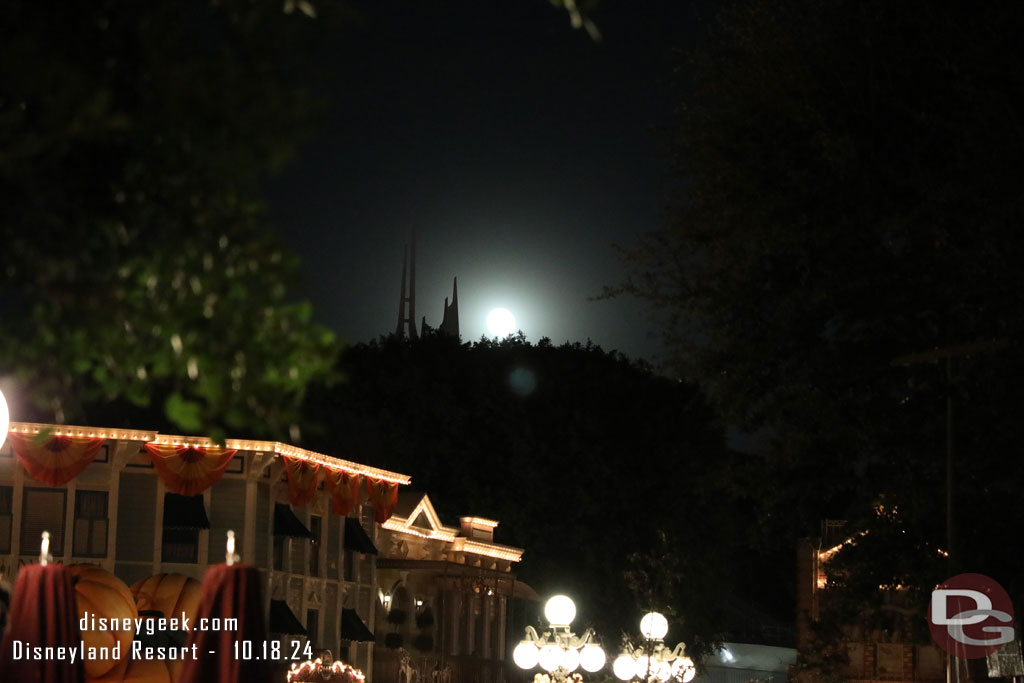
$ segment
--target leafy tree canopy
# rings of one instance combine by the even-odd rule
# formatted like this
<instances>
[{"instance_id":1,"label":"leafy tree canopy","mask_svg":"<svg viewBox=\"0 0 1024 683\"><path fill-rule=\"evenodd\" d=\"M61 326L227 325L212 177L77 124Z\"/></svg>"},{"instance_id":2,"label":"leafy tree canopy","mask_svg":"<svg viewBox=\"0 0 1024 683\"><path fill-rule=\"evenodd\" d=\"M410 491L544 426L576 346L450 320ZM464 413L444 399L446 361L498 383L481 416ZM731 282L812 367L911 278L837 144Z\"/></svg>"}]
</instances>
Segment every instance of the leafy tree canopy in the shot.
<instances>
[{"instance_id":1,"label":"leafy tree canopy","mask_svg":"<svg viewBox=\"0 0 1024 683\"><path fill-rule=\"evenodd\" d=\"M564 590L578 600L581 622L599 626L608 646L616 646L620 630L635 629L641 615L652 607L684 614L682 636L723 631L722 615L710 603L730 585L730 563L716 554L716 539L732 536L734 515L716 503L708 474L729 456L701 395L689 385L654 375L645 368L590 344L554 347L547 339L534 346L519 338L463 345L447 337L430 336L415 343L391 338L347 348L338 366L346 382L311 390L307 409L313 423L327 426L315 439L325 448L413 475L413 488L429 492L443 519L452 525L460 515L475 514L500 520L497 541L527 549L518 574L544 595ZM689 585L686 591L663 590L631 592L623 574L656 552L658 536L671 535L675 551L692 558L666 578Z\"/></svg>"},{"instance_id":2,"label":"leafy tree canopy","mask_svg":"<svg viewBox=\"0 0 1024 683\"><path fill-rule=\"evenodd\" d=\"M218 435L227 430L284 438L298 421L296 408L309 377L330 367L334 348L333 335L311 323L309 305L288 295L298 265L268 229L258 197L258 182L287 162L313 111L298 69L322 24L299 13L283 14L280 4L237 0L141 3L112 1L63 5L58 13L34 2L7 2L0 11L0 38L6 55L0 67L0 297L0 374L15 376L9 392L19 418L154 426Z\"/></svg>"}]
</instances>

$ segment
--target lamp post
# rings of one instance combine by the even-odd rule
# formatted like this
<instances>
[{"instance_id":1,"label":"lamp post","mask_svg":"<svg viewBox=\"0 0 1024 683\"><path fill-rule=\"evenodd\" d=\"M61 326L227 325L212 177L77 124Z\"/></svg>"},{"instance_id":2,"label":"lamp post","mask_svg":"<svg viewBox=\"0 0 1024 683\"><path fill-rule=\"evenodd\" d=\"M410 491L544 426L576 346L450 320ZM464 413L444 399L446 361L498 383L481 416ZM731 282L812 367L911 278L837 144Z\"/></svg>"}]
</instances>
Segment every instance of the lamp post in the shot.
<instances>
[{"instance_id":1,"label":"lamp post","mask_svg":"<svg viewBox=\"0 0 1024 683\"><path fill-rule=\"evenodd\" d=\"M517 645L513 652L513 661L522 669L529 670L539 665L548 675L538 673L534 679L538 683L544 678L561 683L570 679L578 681L583 677L575 671L580 667L589 672L599 671L605 665L606 657L604 650L593 641L594 633L590 628L581 637L573 634L570 627L576 613L575 605L571 599L563 595L557 595L548 600L545 606L545 615L550 627L540 636L532 626L526 626L526 638Z\"/></svg>"},{"instance_id":2,"label":"lamp post","mask_svg":"<svg viewBox=\"0 0 1024 683\"><path fill-rule=\"evenodd\" d=\"M642 618L639 626L645 641L643 646L635 647L627 641L624 650L613 662L613 671L616 677L624 681L638 680L648 683L666 683L671 680L680 683L690 683L696 674L696 669L693 661L685 655L685 643L680 642L671 650L662 642L668 631L668 621L661 613L651 612Z\"/></svg>"}]
</instances>

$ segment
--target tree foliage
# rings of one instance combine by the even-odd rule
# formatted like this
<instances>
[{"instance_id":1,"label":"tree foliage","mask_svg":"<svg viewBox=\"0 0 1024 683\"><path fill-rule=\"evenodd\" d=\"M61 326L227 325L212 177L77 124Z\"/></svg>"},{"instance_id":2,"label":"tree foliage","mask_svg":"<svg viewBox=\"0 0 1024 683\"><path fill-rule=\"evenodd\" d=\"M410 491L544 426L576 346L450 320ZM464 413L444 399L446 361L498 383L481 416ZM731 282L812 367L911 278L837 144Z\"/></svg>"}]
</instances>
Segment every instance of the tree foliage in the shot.
<instances>
[{"instance_id":1,"label":"tree foliage","mask_svg":"<svg viewBox=\"0 0 1024 683\"><path fill-rule=\"evenodd\" d=\"M1024 407L1014 379L1020 371L1024 270L1024 211L1018 181L1024 171L1024 85L1018 37L1024 27L1024 13L1018 5L997 3L970 7L958 3L796 0L784 3L750 0L733 3L721 16L706 43L691 51L679 71L683 79L674 154L680 180L667 225L626 251L632 275L616 292L633 294L654 305L674 354L674 371L701 384L728 425L763 436L763 462L732 476L736 497L750 504L754 541L792 550L797 536L815 534L820 519L852 516L883 494L900 507L904 527L933 546L944 542L946 428L952 425L956 558L968 558L1020 591L996 529L983 530L984 520L1024 521L1012 495L1024 482L1006 457L1017 450L1016 417ZM942 364L896 361L910 354L992 340L1005 340L1005 348L989 353L954 353L949 384ZM946 397L952 396L952 419L948 421Z\"/></svg>"},{"instance_id":2,"label":"tree foliage","mask_svg":"<svg viewBox=\"0 0 1024 683\"><path fill-rule=\"evenodd\" d=\"M713 425L703 398L690 386L654 375L649 370L592 345L553 346L546 339L533 346L521 338L462 345L446 337L429 336L415 343L391 338L346 349L338 366L346 382L311 392L308 408L312 422L328 427L314 438L325 448L414 475L412 488L429 492L443 519L451 525L460 515L473 514L500 520L497 541L526 549L519 575L543 594L564 590L578 600L581 624L597 624L607 639L635 626L652 596L633 595L624 577L632 554L652 552L661 529L672 535L676 549L694 560L673 576L710 596L719 594L730 575L728 564L714 554L713 539L724 532L733 516L713 508L714 492L702 485L705 475L725 454L722 435ZM695 624L703 619L721 630L720 615L712 611L694 615L686 602L675 605ZM661 610L679 594L659 594Z\"/></svg>"},{"instance_id":3,"label":"tree foliage","mask_svg":"<svg viewBox=\"0 0 1024 683\"><path fill-rule=\"evenodd\" d=\"M258 182L287 162L313 111L296 69L314 26L305 16L282 14L280 5L229 0L223 2L137 3L110 0L51 9L31 2L7 2L1 10L0 37L6 55L0 70L0 209L3 326L0 330L0 373L15 375L18 417L120 424L134 421L217 435L228 429L282 438L297 421L296 408L310 377L331 367L333 336L311 323L309 305L288 295L298 266L269 230L258 200Z\"/></svg>"}]
</instances>

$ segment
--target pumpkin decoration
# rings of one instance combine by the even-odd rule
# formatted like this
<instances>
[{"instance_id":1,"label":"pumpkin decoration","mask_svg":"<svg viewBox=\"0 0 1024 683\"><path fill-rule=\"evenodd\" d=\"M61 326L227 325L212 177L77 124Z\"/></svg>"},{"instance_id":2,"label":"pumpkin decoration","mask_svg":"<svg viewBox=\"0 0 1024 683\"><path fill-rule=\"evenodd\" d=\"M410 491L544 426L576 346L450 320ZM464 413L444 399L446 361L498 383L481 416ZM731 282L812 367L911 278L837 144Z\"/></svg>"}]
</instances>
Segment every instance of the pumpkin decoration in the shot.
<instances>
[{"instance_id":1,"label":"pumpkin decoration","mask_svg":"<svg viewBox=\"0 0 1024 683\"><path fill-rule=\"evenodd\" d=\"M132 585L131 592L135 597L140 615L146 617L146 612L153 614L148 618L160 618L154 613L158 612L168 619L181 619L183 615L188 619L189 627L194 628L202 592L201 583L196 579L177 573L164 573L151 576ZM164 670L166 678L159 678L156 667L145 669L135 666L135 662L129 667L128 674L135 670L141 678L143 670L158 677L146 680L155 682L175 680L183 666L182 660L171 660L155 662Z\"/></svg>"},{"instance_id":2,"label":"pumpkin decoration","mask_svg":"<svg viewBox=\"0 0 1024 683\"><path fill-rule=\"evenodd\" d=\"M130 590L135 599L139 612L152 611L160 611L166 619L180 618L182 614L189 618L191 624L197 614L201 595L201 583L195 579L176 573L155 574L133 584Z\"/></svg>"},{"instance_id":3,"label":"pumpkin decoration","mask_svg":"<svg viewBox=\"0 0 1024 683\"><path fill-rule=\"evenodd\" d=\"M136 659L131 660L120 683L172 683L176 675L166 666L167 662L156 659Z\"/></svg>"},{"instance_id":4,"label":"pumpkin decoration","mask_svg":"<svg viewBox=\"0 0 1024 683\"><path fill-rule=\"evenodd\" d=\"M115 619L119 620L130 619L133 623L138 614L135 602L127 586L114 575L98 566L86 564L77 564L66 567L72 575L79 619L90 616L85 625L90 626L93 618ZM132 642L134 638L134 630L102 630L87 628L80 631L85 648L112 648L120 644L121 659L86 659L84 663L88 680L120 680L130 658Z\"/></svg>"}]
</instances>

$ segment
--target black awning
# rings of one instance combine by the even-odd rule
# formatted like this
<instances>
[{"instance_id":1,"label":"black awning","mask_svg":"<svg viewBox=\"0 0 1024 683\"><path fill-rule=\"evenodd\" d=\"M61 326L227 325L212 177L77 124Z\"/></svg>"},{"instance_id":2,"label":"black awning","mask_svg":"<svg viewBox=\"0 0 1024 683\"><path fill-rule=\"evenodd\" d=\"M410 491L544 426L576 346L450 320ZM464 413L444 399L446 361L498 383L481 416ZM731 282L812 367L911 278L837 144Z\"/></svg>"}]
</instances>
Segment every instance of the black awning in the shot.
<instances>
[{"instance_id":1,"label":"black awning","mask_svg":"<svg viewBox=\"0 0 1024 683\"><path fill-rule=\"evenodd\" d=\"M365 554L378 554L378 550L373 543L358 520L350 517L345 517L344 549Z\"/></svg>"},{"instance_id":2,"label":"black awning","mask_svg":"<svg viewBox=\"0 0 1024 683\"><path fill-rule=\"evenodd\" d=\"M202 494L189 497L166 492L164 501L163 528L174 528L209 529L210 525L206 512Z\"/></svg>"},{"instance_id":3,"label":"black awning","mask_svg":"<svg viewBox=\"0 0 1024 683\"><path fill-rule=\"evenodd\" d=\"M350 641L371 642L375 640L373 633L369 630L354 609L343 608L341 622L341 639Z\"/></svg>"},{"instance_id":4,"label":"black awning","mask_svg":"<svg viewBox=\"0 0 1024 683\"><path fill-rule=\"evenodd\" d=\"M270 604L269 626L268 632L286 635L296 635L309 636L305 628L290 609L285 600L272 600Z\"/></svg>"},{"instance_id":5,"label":"black awning","mask_svg":"<svg viewBox=\"0 0 1024 683\"><path fill-rule=\"evenodd\" d=\"M280 503L276 503L275 507L273 535L287 537L313 539L314 537L311 531L297 518L289 505Z\"/></svg>"}]
</instances>

